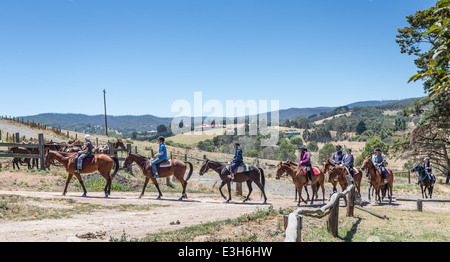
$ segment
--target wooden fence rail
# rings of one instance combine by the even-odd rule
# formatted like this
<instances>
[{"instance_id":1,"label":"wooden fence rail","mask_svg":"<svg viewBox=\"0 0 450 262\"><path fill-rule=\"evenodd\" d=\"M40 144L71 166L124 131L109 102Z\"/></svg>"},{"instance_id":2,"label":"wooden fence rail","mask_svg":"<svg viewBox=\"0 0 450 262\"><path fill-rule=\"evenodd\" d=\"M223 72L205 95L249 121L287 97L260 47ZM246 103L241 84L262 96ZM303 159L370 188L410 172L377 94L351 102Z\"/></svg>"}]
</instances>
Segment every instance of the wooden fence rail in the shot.
<instances>
[{"instance_id":1,"label":"wooden fence rail","mask_svg":"<svg viewBox=\"0 0 450 262\"><path fill-rule=\"evenodd\" d=\"M21 154L5 152L0 152L0 157L4 157L25 158L38 158L40 163L40 168L41 170L45 170L44 161L45 156L44 149L44 136L41 132L41 134L38 134L38 144L30 144L8 143L0 143L0 147L15 147L34 148L38 148L40 153L36 154Z\"/></svg>"},{"instance_id":2,"label":"wooden fence rail","mask_svg":"<svg viewBox=\"0 0 450 262\"><path fill-rule=\"evenodd\" d=\"M308 208L299 208L293 212L289 214L284 217L285 223L285 242L301 242L302 219L302 215L311 216L317 218L321 218L328 215L327 222L327 226L328 230L332 235L336 237L338 233L339 202L340 198L344 198L347 197L347 216L354 216L354 204L356 196L355 187L353 183L353 179L347 175L347 180L350 185L345 191L341 192L335 192L331 197L329 202L325 205L319 208L312 209Z\"/></svg>"}]
</instances>

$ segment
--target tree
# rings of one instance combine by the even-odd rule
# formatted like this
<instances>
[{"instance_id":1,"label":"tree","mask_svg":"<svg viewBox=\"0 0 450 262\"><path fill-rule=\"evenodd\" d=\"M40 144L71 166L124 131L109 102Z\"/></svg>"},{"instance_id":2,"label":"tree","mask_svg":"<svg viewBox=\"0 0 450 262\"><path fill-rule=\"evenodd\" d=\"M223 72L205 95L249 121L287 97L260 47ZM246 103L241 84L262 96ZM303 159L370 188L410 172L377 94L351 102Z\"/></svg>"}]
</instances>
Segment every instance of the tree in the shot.
<instances>
[{"instance_id":1,"label":"tree","mask_svg":"<svg viewBox=\"0 0 450 262\"><path fill-rule=\"evenodd\" d=\"M358 125L357 123L355 130L356 128L356 132L359 136L360 135L365 131L368 129L367 128L365 122L362 120L358 122Z\"/></svg>"},{"instance_id":2,"label":"tree","mask_svg":"<svg viewBox=\"0 0 450 262\"><path fill-rule=\"evenodd\" d=\"M416 102L413 107L404 110L404 116L420 115L425 118L418 123L414 130L407 136L394 142L394 152L398 153L402 152L403 156L410 156L417 160L427 156L431 158L435 168L447 175L447 183L449 182L450 176L450 93L449 65L450 59L450 0L439 0L435 6L426 10L416 12L414 16L408 16L407 20L410 26L400 30L396 41L400 45L402 53L415 54L418 58L414 61L419 70L417 74L410 78L409 82L413 81L424 80L424 90L429 96ZM428 51L422 52L420 44L427 43Z\"/></svg>"},{"instance_id":3,"label":"tree","mask_svg":"<svg viewBox=\"0 0 450 262\"><path fill-rule=\"evenodd\" d=\"M294 145L293 144L288 141L290 140L283 139L283 140L279 146L278 148L277 155L277 159L281 161L294 160L295 160L296 156L295 155L295 151L296 151L298 146Z\"/></svg>"},{"instance_id":4,"label":"tree","mask_svg":"<svg viewBox=\"0 0 450 262\"><path fill-rule=\"evenodd\" d=\"M336 151L335 146L332 144L326 144L319 150L319 154L318 159L320 163L321 163L324 158L327 159L331 158L332 154Z\"/></svg>"}]
</instances>

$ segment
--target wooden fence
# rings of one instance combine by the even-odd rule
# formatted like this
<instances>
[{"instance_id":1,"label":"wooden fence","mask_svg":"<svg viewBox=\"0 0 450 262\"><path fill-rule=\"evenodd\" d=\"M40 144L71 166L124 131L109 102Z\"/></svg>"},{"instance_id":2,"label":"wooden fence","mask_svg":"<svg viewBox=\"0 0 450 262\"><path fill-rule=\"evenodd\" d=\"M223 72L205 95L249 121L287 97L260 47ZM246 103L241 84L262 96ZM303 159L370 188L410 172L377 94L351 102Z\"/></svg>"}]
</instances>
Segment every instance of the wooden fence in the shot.
<instances>
[{"instance_id":1,"label":"wooden fence","mask_svg":"<svg viewBox=\"0 0 450 262\"><path fill-rule=\"evenodd\" d=\"M38 148L39 152L38 154L27 154L9 153L9 151L5 151L5 152L0 151L0 157L4 157L23 158L38 158L40 161L40 168L41 170L45 170L44 161L45 156L44 153L44 135L42 134L38 134L38 144L31 144L9 143L0 143L0 147L13 147L34 148Z\"/></svg>"},{"instance_id":2,"label":"wooden fence","mask_svg":"<svg viewBox=\"0 0 450 262\"><path fill-rule=\"evenodd\" d=\"M417 210L421 212L423 211L423 203L428 202L448 203L450 203L450 200L448 199L417 199L399 198L394 199L397 201L408 201L417 202Z\"/></svg>"},{"instance_id":3,"label":"wooden fence","mask_svg":"<svg viewBox=\"0 0 450 262\"><path fill-rule=\"evenodd\" d=\"M387 219L387 217L376 214L361 207L355 206L356 194L356 190L351 176L347 175L346 177L349 185L345 191L341 192L335 192L331 197L329 202L325 205L319 208L312 209L308 208L300 208L289 214L284 216L285 232L285 242L301 242L301 236L303 215L319 218L327 216L327 229L335 238L338 235L339 199L347 197L347 217L354 217L354 208L367 212L380 218Z\"/></svg>"}]
</instances>

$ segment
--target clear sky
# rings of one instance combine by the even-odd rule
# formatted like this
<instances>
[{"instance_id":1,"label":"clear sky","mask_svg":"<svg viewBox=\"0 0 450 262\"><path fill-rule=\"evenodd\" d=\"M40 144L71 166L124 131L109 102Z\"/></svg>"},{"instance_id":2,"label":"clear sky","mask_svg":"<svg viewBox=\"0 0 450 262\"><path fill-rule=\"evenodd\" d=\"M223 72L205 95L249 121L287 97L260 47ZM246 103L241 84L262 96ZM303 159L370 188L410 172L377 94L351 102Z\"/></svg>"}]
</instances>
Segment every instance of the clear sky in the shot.
<instances>
[{"instance_id":1,"label":"clear sky","mask_svg":"<svg viewBox=\"0 0 450 262\"><path fill-rule=\"evenodd\" d=\"M176 116L171 111L171 104L178 99L194 100L194 92L203 92L203 100L216 99L224 103L227 99L279 100L280 108L301 107L338 106L359 101L397 99L424 96L421 83L407 84L408 79L417 72L412 57L401 53L394 39L398 29L407 25L406 16L434 5L435 0L308 0L53 0L0 0L0 115L19 116L50 112L96 114L103 114L103 88L107 91L108 113L114 115L137 115Z\"/></svg>"}]
</instances>

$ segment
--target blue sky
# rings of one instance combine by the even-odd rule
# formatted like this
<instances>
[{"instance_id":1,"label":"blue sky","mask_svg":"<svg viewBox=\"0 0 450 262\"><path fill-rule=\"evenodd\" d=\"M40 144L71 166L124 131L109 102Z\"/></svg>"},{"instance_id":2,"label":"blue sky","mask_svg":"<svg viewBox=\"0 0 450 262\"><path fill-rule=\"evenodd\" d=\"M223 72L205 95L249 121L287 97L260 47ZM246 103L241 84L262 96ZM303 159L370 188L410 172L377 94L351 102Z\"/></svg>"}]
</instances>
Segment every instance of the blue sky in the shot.
<instances>
[{"instance_id":1,"label":"blue sky","mask_svg":"<svg viewBox=\"0 0 450 262\"><path fill-rule=\"evenodd\" d=\"M178 99L193 101L195 92L203 92L203 100L217 99L225 105L225 100L233 99L254 100L279 100L280 108L330 106L339 106L359 101L397 99L424 96L421 83L407 84L408 78L417 72L412 57L401 53L394 39L398 29L407 26L405 16L434 5L436 1L420 0L325 0L321 1L283 0L102 0L1 0L0 8L0 115L22 116L48 112L98 114L103 114L103 89L107 90L108 113L114 115L139 115L176 116L171 111L171 104Z\"/></svg>"}]
</instances>

